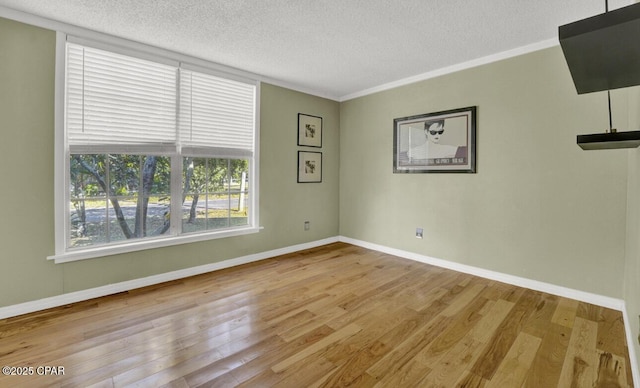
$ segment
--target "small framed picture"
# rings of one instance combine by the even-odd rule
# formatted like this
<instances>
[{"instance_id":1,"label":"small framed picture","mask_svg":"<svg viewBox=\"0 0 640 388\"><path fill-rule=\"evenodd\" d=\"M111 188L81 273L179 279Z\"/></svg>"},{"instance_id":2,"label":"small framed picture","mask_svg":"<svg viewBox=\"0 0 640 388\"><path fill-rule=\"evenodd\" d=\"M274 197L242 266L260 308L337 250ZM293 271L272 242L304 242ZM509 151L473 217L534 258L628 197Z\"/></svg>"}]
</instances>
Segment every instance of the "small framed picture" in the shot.
<instances>
[{"instance_id":1,"label":"small framed picture","mask_svg":"<svg viewBox=\"0 0 640 388\"><path fill-rule=\"evenodd\" d=\"M322 153L320 152L298 151L298 183L317 183L322 182Z\"/></svg>"},{"instance_id":2,"label":"small framed picture","mask_svg":"<svg viewBox=\"0 0 640 388\"><path fill-rule=\"evenodd\" d=\"M315 147L319 148L322 147L322 117L315 116L299 113L298 116L298 145L301 146Z\"/></svg>"}]
</instances>

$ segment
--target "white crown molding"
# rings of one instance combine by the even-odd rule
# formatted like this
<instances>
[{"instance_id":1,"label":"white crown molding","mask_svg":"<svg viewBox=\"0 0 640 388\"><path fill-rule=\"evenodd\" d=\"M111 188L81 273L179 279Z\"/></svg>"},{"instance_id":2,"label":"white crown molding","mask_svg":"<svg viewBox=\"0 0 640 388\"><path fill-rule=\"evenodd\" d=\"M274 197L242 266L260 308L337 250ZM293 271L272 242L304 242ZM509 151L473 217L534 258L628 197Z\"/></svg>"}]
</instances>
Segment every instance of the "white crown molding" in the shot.
<instances>
[{"instance_id":1,"label":"white crown molding","mask_svg":"<svg viewBox=\"0 0 640 388\"><path fill-rule=\"evenodd\" d=\"M387 90L415 83L440 76L457 72L479 66L530 53L559 45L558 38L546 40L491 55L424 73L395 81L357 92L340 97L338 101L342 102Z\"/></svg>"}]
</instances>

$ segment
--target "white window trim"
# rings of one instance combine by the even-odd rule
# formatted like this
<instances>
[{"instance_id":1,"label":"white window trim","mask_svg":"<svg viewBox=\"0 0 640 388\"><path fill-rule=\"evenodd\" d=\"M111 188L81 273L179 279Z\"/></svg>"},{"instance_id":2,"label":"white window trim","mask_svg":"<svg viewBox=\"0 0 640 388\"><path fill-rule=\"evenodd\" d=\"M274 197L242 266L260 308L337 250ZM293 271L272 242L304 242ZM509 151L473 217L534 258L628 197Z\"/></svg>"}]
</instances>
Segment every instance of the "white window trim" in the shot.
<instances>
[{"instance_id":1,"label":"white window trim","mask_svg":"<svg viewBox=\"0 0 640 388\"><path fill-rule=\"evenodd\" d=\"M100 46L106 46L109 50L145 58L150 58L163 63L176 61L185 67L230 79L251 83L255 85L255 124L253 161L250 165L249 175L251 191L249 199L250 203L249 226L190 234L178 234L176 223L172 223L173 228L168 236L138 240L121 244L100 246L75 250L66 250L67 232L69 228L68 205L60 206L66 202L70 178L66 171L66 158L67 154L65 132L65 47L70 35L59 31L56 36L55 96L54 101L55 116L54 155L54 182L55 254L46 258L57 263L62 263L127 253L143 250L257 233L263 228L259 226L259 194L260 94L261 84L259 80L247 77L234 71L220 71L222 66L199 59L137 43L99 34L97 40L94 32L90 40L74 36L73 41L91 42ZM181 169L178 174L172 173L172 179L181 179ZM171 165L180 166L180 162Z\"/></svg>"},{"instance_id":2,"label":"white window trim","mask_svg":"<svg viewBox=\"0 0 640 388\"><path fill-rule=\"evenodd\" d=\"M52 260L57 264L75 261L79 260L90 259L151 249L166 247L221 238L231 237L257 233L263 228L261 227L249 227L206 233L200 233L196 234L167 237L150 238L143 240L138 240L126 244L114 245L105 245L93 248L66 252L47 257L47 259Z\"/></svg>"}]
</instances>

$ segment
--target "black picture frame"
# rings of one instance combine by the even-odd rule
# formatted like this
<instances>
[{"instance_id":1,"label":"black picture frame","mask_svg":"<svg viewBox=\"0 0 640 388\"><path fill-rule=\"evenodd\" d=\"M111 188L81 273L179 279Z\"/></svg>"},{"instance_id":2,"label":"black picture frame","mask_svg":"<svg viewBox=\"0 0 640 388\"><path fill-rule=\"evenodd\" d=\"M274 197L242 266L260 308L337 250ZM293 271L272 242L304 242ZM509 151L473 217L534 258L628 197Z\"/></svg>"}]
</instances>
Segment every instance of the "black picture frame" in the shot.
<instances>
[{"instance_id":1,"label":"black picture frame","mask_svg":"<svg viewBox=\"0 0 640 388\"><path fill-rule=\"evenodd\" d=\"M323 157L322 152L308 151L298 151L298 174L297 183L322 183L322 161Z\"/></svg>"},{"instance_id":2,"label":"black picture frame","mask_svg":"<svg viewBox=\"0 0 640 388\"><path fill-rule=\"evenodd\" d=\"M398 118L394 119L393 126L393 173L476 173L476 126L477 106L468 107Z\"/></svg>"},{"instance_id":3,"label":"black picture frame","mask_svg":"<svg viewBox=\"0 0 640 388\"><path fill-rule=\"evenodd\" d=\"M323 121L322 117L302 113L298 113L298 138L297 142L298 146L321 148L322 146Z\"/></svg>"}]
</instances>

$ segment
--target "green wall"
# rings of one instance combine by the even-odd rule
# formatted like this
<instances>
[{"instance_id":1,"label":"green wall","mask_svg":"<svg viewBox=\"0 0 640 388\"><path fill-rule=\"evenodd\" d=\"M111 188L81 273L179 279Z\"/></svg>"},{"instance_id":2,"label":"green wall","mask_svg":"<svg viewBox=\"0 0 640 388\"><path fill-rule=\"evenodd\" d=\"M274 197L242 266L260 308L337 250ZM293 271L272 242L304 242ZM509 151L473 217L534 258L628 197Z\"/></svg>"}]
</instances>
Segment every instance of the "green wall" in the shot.
<instances>
[{"instance_id":1,"label":"green wall","mask_svg":"<svg viewBox=\"0 0 640 388\"><path fill-rule=\"evenodd\" d=\"M339 103L267 84L261 87L260 206L260 225L265 228L256 234L221 239L61 264L55 264L45 258L54 253L54 144L54 80L55 32L0 18L0 175L3 183L0 192L3 220L0 224L0 263L0 307L210 263L318 240L338 235L339 127ZM323 182L318 184L296 184L297 162L297 117L299 112L323 117L323 132L324 173ZM311 221L311 230L303 231L304 220Z\"/></svg>"},{"instance_id":2,"label":"green wall","mask_svg":"<svg viewBox=\"0 0 640 388\"><path fill-rule=\"evenodd\" d=\"M627 200L628 205L627 216L627 241L626 260L624 284L624 297L627 311L629 318L629 330L633 335L632 344L635 348L635 355L640 357L640 251L640 149L629 151L628 195ZM631 91L630 98L630 106L634 106L640 108L640 87L636 87ZM640 109L636 109L634 114L630 114L630 122L636 128L640 128Z\"/></svg>"},{"instance_id":3,"label":"green wall","mask_svg":"<svg viewBox=\"0 0 640 388\"><path fill-rule=\"evenodd\" d=\"M625 261L627 175L627 150L583 151L576 144L576 134L604 131L608 126L606 92L577 96L559 46L351 100L341 104L340 235L455 262L611 297L622 298ZM477 174L392 174L393 118L459 108L477 105ZM614 128L628 130L628 91L613 92ZM415 239L416 226L424 229L424 239Z\"/></svg>"},{"instance_id":4,"label":"green wall","mask_svg":"<svg viewBox=\"0 0 640 388\"><path fill-rule=\"evenodd\" d=\"M0 18L0 172L3 182L0 198L5 205L0 232L1 259L0 284L0 307L262 252L340 235L469 265L626 300L637 315L640 250L635 237L640 229L640 204L626 205L640 194L640 184L635 177L640 159L623 150L584 152L575 145L575 135L600 131L607 127L606 93L577 96L559 48L555 47L340 103L264 83L261 90L261 122L260 233L56 265L44 258L54 253L53 148L55 32ZM478 105L478 174L392 174L392 124L394 118L462 107ZM324 117L322 184L296 184L297 139L296 134L297 116L300 112ZM613 92L614 126L626 131L638 115L638 94L625 89ZM425 239L414 238L415 227L425 228ZM311 231L302 230L305 220L311 221Z\"/></svg>"},{"instance_id":5,"label":"green wall","mask_svg":"<svg viewBox=\"0 0 640 388\"><path fill-rule=\"evenodd\" d=\"M640 150L581 151L574 142L577 134L599 132L609 126L604 92L577 96L558 46L344 102L331 101L267 84L261 88L260 207L261 233L56 265L45 257L54 253L54 127L54 80L55 32L0 18L0 201L4 204L0 229L0 307L215 262L340 235L455 262L625 300L633 334L639 332L640 303ZM392 174L393 118L478 105L477 174ZM296 184L297 144L296 129L298 112L324 117L322 184ZM613 91L614 126L623 131L640 127L640 88ZM424 228L425 239L414 238L415 227ZM303 221L311 221L311 231L303 231ZM637 355L640 348L634 340Z\"/></svg>"},{"instance_id":6,"label":"green wall","mask_svg":"<svg viewBox=\"0 0 640 388\"><path fill-rule=\"evenodd\" d=\"M46 256L53 253L54 235L53 169L54 141L53 123L54 117L54 81L55 33L0 19L0 177L2 184L0 192L3 220L0 224L0 253L2 268L0 272L0 306L36 299L62 293L63 268L45 260Z\"/></svg>"}]
</instances>

